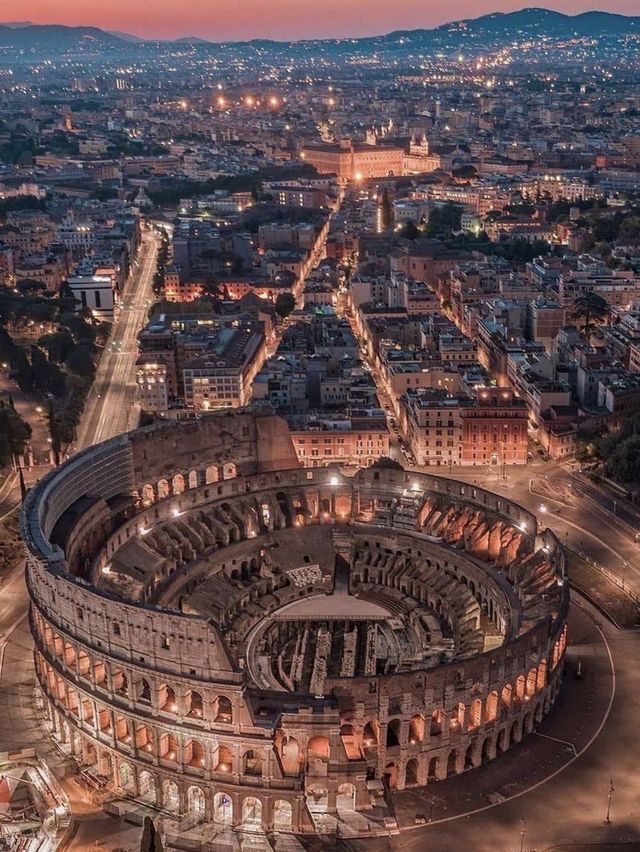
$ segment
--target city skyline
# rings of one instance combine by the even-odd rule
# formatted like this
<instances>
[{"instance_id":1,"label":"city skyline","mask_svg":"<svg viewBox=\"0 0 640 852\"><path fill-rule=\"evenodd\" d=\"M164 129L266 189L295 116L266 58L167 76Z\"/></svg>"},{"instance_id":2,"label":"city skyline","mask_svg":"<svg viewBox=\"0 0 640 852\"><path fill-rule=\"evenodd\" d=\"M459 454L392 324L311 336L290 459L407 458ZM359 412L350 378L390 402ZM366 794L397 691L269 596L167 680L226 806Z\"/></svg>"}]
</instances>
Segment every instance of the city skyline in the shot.
<instances>
[{"instance_id":1,"label":"city skyline","mask_svg":"<svg viewBox=\"0 0 640 852\"><path fill-rule=\"evenodd\" d=\"M259 0L221 0L214 16L201 0L191 5L176 16L175 5L167 0L159 0L151 6L133 8L123 0L113 0L91 3L87 0L62 0L52 13L50 0L33 0L26 6L16 0L7 0L4 5L4 18L6 22L23 21L38 24L59 24L71 26L94 26L113 31L124 31L143 38L169 39L192 36L218 41L263 38L290 40L313 38L356 37L381 34L394 30L431 28L456 20L479 17L485 14L516 11L528 6L520 0L483 0L473 3L468 0L458 5L454 16L445 0L436 0L426 9L416 0L399 0L392 6L367 0L320 0L300 18L298 0L273 0L267 10ZM588 0L561 0L542 7L571 15L594 10L629 15L639 12L636 0L618 0L599 6Z\"/></svg>"}]
</instances>

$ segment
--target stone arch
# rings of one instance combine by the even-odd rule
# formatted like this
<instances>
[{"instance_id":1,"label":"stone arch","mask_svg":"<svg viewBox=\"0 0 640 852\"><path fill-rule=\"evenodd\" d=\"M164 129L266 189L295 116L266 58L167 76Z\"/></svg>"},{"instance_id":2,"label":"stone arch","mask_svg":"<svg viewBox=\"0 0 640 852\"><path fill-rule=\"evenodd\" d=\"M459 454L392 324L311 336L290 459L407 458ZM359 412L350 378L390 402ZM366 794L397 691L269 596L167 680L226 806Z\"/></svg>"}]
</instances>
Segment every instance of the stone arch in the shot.
<instances>
[{"instance_id":1,"label":"stone arch","mask_svg":"<svg viewBox=\"0 0 640 852\"><path fill-rule=\"evenodd\" d=\"M414 786L418 784L418 762L416 758L412 758L407 761L405 772L405 786Z\"/></svg>"},{"instance_id":2,"label":"stone arch","mask_svg":"<svg viewBox=\"0 0 640 852\"><path fill-rule=\"evenodd\" d=\"M523 702L525 697L526 681L524 675L520 674L516 680L516 697L518 702Z\"/></svg>"},{"instance_id":3,"label":"stone arch","mask_svg":"<svg viewBox=\"0 0 640 852\"><path fill-rule=\"evenodd\" d=\"M336 806L339 811L354 811L356 808L356 787L351 783L344 783L338 786L337 793Z\"/></svg>"},{"instance_id":4,"label":"stone arch","mask_svg":"<svg viewBox=\"0 0 640 852\"><path fill-rule=\"evenodd\" d=\"M137 701L147 704L151 704L151 688L147 679L141 678L136 684L135 688Z\"/></svg>"},{"instance_id":5,"label":"stone arch","mask_svg":"<svg viewBox=\"0 0 640 852\"><path fill-rule=\"evenodd\" d=\"M429 760L428 769L428 780L436 780L438 777L440 762L440 756L434 756Z\"/></svg>"},{"instance_id":6,"label":"stone arch","mask_svg":"<svg viewBox=\"0 0 640 852\"><path fill-rule=\"evenodd\" d=\"M118 765L118 786L126 793L132 795L135 793L135 779L134 772L130 764L125 761L120 761Z\"/></svg>"},{"instance_id":7,"label":"stone arch","mask_svg":"<svg viewBox=\"0 0 640 852\"><path fill-rule=\"evenodd\" d=\"M151 484L147 483L143 485L141 492L142 501L145 506L151 506L155 501L155 493L154 488Z\"/></svg>"},{"instance_id":8,"label":"stone arch","mask_svg":"<svg viewBox=\"0 0 640 852\"><path fill-rule=\"evenodd\" d=\"M527 676L526 683L526 696L530 698L534 695L536 691L537 675L537 671L535 668L531 668Z\"/></svg>"},{"instance_id":9,"label":"stone arch","mask_svg":"<svg viewBox=\"0 0 640 852\"><path fill-rule=\"evenodd\" d=\"M85 677L89 674L91 667L91 661L89 655L83 649L79 649L77 657L77 671L79 675Z\"/></svg>"},{"instance_id":10,"label":"stone arch","mask_svg":"<svg viewBox=\"0 0 640 852\"><path fill-rule=\"evenodd\" d=\"M153 754L153 733L151 728L145 725L142 725L136 728L136 745L139 751L144 751L149 754Z\"/></svg>"},{"instance_id":11,"label":"stone arch","mask_svg":"<svg viewBox=\"0 0 640 852\"><path fill-rule=\"evenodd\" d=\"M205 474L205 484L211 484L217 482L219 478L218 469L217 465L210 465L206 467Z\"/></svg>"},{"instance_id":12,"label":"stone arch","mask_svg":"<svg viewBox=\"0 0 640 852\"><path fill-rule=\"evenodd\" d=\"M178 755L178 745L177 740L174 734L169 732L163 732L160 734L159 745L159 756L168 761L177 761Z\"/></svg>"},{"instance_id":13,"label":"stone arch","mask_svg":"<svg viewBox=\"0 0 640 852\"><path fill-rule=\"evenodd\" d=\"M314 785L308 789L306 798L309 811L313 814L325 814L328 810L328 790L324 787Z\"/></svg>"},{"instance_id":14,"label":"stone arch","mask_svg":"<svg viewBox=\"0 0 640 852\"><path fill-rule=\"evenodd\" d=\"M273 807L273 826L275 831L291 831L293 827L293 811L291 803L285 800L275 800Z\"/></svg>"},{"instance_id":15,"label":"stone arch","mask_svg":"<svg viewBox=\"0 0 640 852\"><path fill-rule=\"evenodd\" d=\"M215 767L214 765L214 770L221 772L229 772L233 771L233 756L229 747L224 745L220 745L217 751L217 759Z\"/></svg>"},{"instance_id":16,"label":"stone arch","mask_svg":"<svg viewBox=\"0 0 640 852\"><path fill-rule=\"evenodd\" d=\"M148 770L143 770L139 773L138 782L138 797L147 804L155 806L157 802L156 782L154 776Z\"/></svg>"},{"instance_id":17,"label":"stone arch","mask_svg":"<svg viewBox=\"0 0 640 852\"><path fill-rule=\"evenodd\" d=\"M235 478L238 474L236 465L232 462L226 462L223 466L223 479L228 479Z\"/></svg>"},{"instance_id":18,"label":"stone arch","mask_svg":"<svg viewBox=\"0 0 640 852\"><path fill-rule=\"evenodd\" d=\"M75 667L76 659L76 652L74 647L70 642L65 642L63 648L63 656L64 662L67 668L71 668Z\"/></svg>"},{"instance_id":19,"label":"stone arch","mask_svg":"<svg viewBox=\"0 0 640 852\"><path fill-rule=\"evenodd\" d=\"M218 696L213 703L213 712L214 722L229 724L233 721L232 707L230 699L226 696Z\"/></svg>"},{"instance_id":20,"label":"stone arch","mask_svg":"<svg viewBox=\"0 0 640 852\"><path fill-rule=\"evenodd\" d=\"M397 785L398 777L398 768L395 762L390 762L386 764L383 777L389 789L396 789Z\"/></svg>"},{"instance_id":21,"label":"stone arch","mask_svg":"<svg viewBox=\"0 0 640 852\"><path fill-rule=\"evenodd\" d=\"M179 789L177 783L171 780L164 780L162 788L162 803L163 809L172 813L177 813L180 809L180 802Z\"/></svg>"},{"instance_id":22,"label":"stone arch","mask_svg":"<svg viewBox=\"0 0 640 852\"><path fill-rule=\"evenodd\" d=\"M458 753L456 749L452 749L449 753L447 760L447 767L446 769L447 777L457 774L458 770L457 766L458 760Z\"/></svg>"},{"instance_id":23,"label":"stone arch","mask_svg":"<svg viewBox=\"0 0 640 852\"><path fill-rule=\"evenodd\" d=\"M171 486L173 495L179 495L183 493L186 489L185 476L181 473L177 473L173 476Z\"/></svg>"},{"instance_id":24,"label":"stone arch","mask_svg":"<svg viewBox=\"0 0 640 852\"><path fill-rule=\"evenodd\" d=\"M247 796L242 803L242 822L243 826L251 826L258 827L262 826L262 802L257 796Z\"/></svg>"},{"instance_id":25,"label":"stone arch","mask_svg":"<svg viewBox=\"0 0 640 852\"><path fill-rule=\"evenodd\" d=\"M411 744L421 743L424 739L425 731L425 721L423 715L417 714L411 717L409 728L409 740Z\"/></svg>"},{"instance_id":26,"label":"stone arch","mask_svg":"<svg viewBox=\"0 0 640 852\"><path fill-rule=\"evenodd\" d=\"M157 488L158 500L166 499L170 494L170 486L168 480L163 478L158 481Z\"/></svg>"},{"instance_id":27,"label":"stone arch","mask_svg":"<svg viewBox=\"0 0 640 852\"><path fill-rule=\"evenodd\" d=\"M400 732L401 724L400 719L395 718L389 721L387 726L386 739L386 747L388 748L398 746L400 745Z\"/></svg>"},{"instance_id":28,"label":"stone arch","mask_svg":"<svg viewBox=\"0 0 640 852\"><path fill-rule=\"evenodd\" d=\"M499 752L504 752L508 749L509 745L509 735L508 728L506 727L499 732L497 743L497 748Z\"/></svg>"},{"instance_id":29,"label":"stone arch","mask_svg":"<svg viewBox=\"0 0 640 852\"><path fill-rule=\"evenodd\" d=\"M131 725L128 719L122 716L117 716L115 720L115 731L116 739L123 744L128 745L131 743Z\"/></svg>"},{"instance_id":30,"label":"stone arch","mask_svg":"<svg viewBox=\"0 0 640 852\"><path fill-rule=\"evenodd\" d=\"M475 743L471 742L468 746L465 753L464 770L473 768L476 766Z\"/></svg>"},{"instance_id":31,"label":"stone arch","mask_svg":"<svg viewBox=\"0 0 640 852\"><path fill-rule=\"evenodd\" d=\"M472 700L469 711L468 726L469 729L476 729L481 725L482 717L482 703L481 699L477 698Z\"/></svg>"},{"instance_id":32,"label":"stone arch","mask_svg":"<svg viewBox=\"0 0 640 852\"><path fill-rule=\"evenodd\" d=\"M526 714L523 725L524 733L528 734L532 733L534 725L534 716L533 711Z\"/></svg>"},{"instance_id":33,"label":"stone arch","mask_svg":"<svg viewBox=\"0 0 640 852\"><path fill-rule=\"evenodd\" d=\"M224 825L231 825L233 821L233 803L231 798L227 793L219 792L214 795L213 803L214 817L214 821Z\"/></svg>"},{"instance_id":34,"label":"stone arch","mask_svg":"<svg viewBox=\"0 0 640 852\"><path fill-rule=\"evenodd\" d=\"M511 706L512 700L513 688L510 684L506 684L503 689L501 695L502 705L508 713Z\"/></svg>"},{"instance_id":35,"label":"stone arch","mask_svg":"<svg viewBox=\"0 0 640 852\"><path fill-rule=\"evenodd\" d=\"M204 768L205 764L205 750L203 744L197 740L194 739L189 741L185 747L184 756L184 762L188 765L193 767Z\"/></svg>"},{"instance_id":36,"label":"stone arch","mask_svg":"<svg viewBox=\"0 0 640 852\"><path fill-rule=\"evenodd\" d=\"M492 739L491 737L486 737L482 745L481 756L480 754L481 763L485 763L494 758L494 751Z\"/></svg>"},{"instance_id":37,"label":"stone arch","mask_svg":"<svg viewBox=\"0 0 640 852\"><path fill-rule=\"evenodd\" d=\"M204 705L201 693L195 690L190 690L186 693L185 700L187 716L191 718L200 719L203 717Z\"/></svg>"},{"instance_id":38,"label":"stone arch","mask_svg":"<svg viewBox=\"0 0 640 852\"><path fill-rule=\"evenodd\" d=\"M537 690L541 690L545 688L547 681L547 660L542 660L539 664L537 674Z\"/></svg>"},{"instance_id":39,"label":"stone arch","mask_svg":"<svg viewBox=\"0 0 640 852\"><path fill-rule=\"evenodd\" d=\"M176 714L178 709L175 689L167 684L161 684L158 688L158 706L160 711L167 713Z\"/></svg>"},{"instance_id":40,"label":"stone arch","mask_svg":"<svg viewBox=\"0 0 640 852\"><path fill-rule=\"evenodd\" d=\"M257 750L250 749L243 754L242 761L242 770L243 774L253 776L261 776L263 771L263 761L262 756Z\"/></svg>"},{"instance_id":41,"label":"stone arch","mask_svg":"<svg viewBox=\"0 0 640 852\"><path fill-rule=\"evenodd\" d=\"M204 815L205 811L205 795L202 789L197 786L190 786L187 791L187 806L188 812L193 814Z\"/></svg>"},{"instance_id":42,"label":"stone arch","mask_svg":"<svg viewBox=\"0 0 640 852\"><path fill-rule=\"evenodd\" d=\"M189 471L187 483L189 489L194 489L198 487L198 472L193 469Z\"/></svg>"},{"instance_id":43,"label":"stone arch","mask_svg":"<svg viewBox=\"0 0 640 852\"><path fill-rule=\"evenodd\" d=\"M128 679L126 675L121 669L113 673L112 678L113 690L115 694L124 697L129 697L129 688Z\"/></svg>"},{"instance_id":44,"label":"stone arch","mask_svg":"<svg viewBox=\"0 0 640 852\"><path fill-rule=\"evenodd\" d=\"M329 739L325 736L315 736L308 741L307 748L307 758L312 759L319 760L323 762L328 762L330 753Z\"/></svg>"},{"instance_id":45,"label":"stone arch","mask_svg":"<svg viewBox=\"0 0 640 852\"><path fill-rule=\"evenodd\" d=\"M377 720L371 720L365 724L363 731L363 743L365 748L374 748L378 746L379 740L379 724Z\"/></svg>"},{"instance_id":46,"label":"stone arch","mask_svg":"<svg viewBox=\"0 0 640 852\"><path fill-rule=\"evenodd\" d=\"M280 754L283 768L285 774L290 774L295 775L299 774L300 768L300 751L298 742L295 737L288 737L282 742Z\"/></svg>"},{"instance_id":47,"label":"stone arch","mask_svg":"<svg viewBox=\"0 0 640 852\"><path fill-rule=\"evenodd\" d=\"M487 722L496 720L498 715L498 708L499 704L497 691L491 691L487 697L486 702L486 720Z\"/></svg>"},{"instance_id":48,"label":"stone arch","mask_svg":"<svg viewBox=\"0 0 640 852\"><path fill-rule=\"evenodd\" d=\"M433 710L430 722L430 736L433 737L438 736L442 734L443 726L443 719L444 713L440 708Z\"/></svg>"},{"instance_id":49,"label":"stone arch","mask_svg":"<svg viewBox=\"0 0 640 852\"><path fill-rule=\"evenodd\" d=\"M510 740L512 744L520 742L522 735L522 731L521 724L520 720L515 720L511 727Z\"/></svg>"}]
</instances>

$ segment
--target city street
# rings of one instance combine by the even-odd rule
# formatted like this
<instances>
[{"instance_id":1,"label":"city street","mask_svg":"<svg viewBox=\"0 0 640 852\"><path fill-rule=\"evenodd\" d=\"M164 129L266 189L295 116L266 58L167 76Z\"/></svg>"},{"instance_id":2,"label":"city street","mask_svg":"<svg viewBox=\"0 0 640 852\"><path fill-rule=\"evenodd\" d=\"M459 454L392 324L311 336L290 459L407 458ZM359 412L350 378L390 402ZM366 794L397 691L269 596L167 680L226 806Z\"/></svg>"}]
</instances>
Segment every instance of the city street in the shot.
<instances>
[{"instance_id":1,"label":"city street","mask_svg":"<svg viewBox=\"0 0 640 852\"><path fill-rule=\"evenodd\" d=\"M114 324L98 368L92 389L87 400L75 449L79 450L117 435L135 426L138 412L135 406L135 363L137 356L137 336L145 321L153 298L152 287L160 239L153 230L144 230L142 237L142 246L139 254L138 263L128 281L123 295L121 309Z\"/></svg>"}]
</instances>

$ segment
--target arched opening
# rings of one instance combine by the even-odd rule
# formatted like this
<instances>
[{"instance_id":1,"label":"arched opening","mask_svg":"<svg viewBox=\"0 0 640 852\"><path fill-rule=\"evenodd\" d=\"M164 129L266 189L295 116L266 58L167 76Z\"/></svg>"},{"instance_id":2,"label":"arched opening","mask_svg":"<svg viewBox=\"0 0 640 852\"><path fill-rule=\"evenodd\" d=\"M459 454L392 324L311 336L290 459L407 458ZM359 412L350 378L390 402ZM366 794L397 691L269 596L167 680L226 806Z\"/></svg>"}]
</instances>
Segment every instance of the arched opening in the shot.
<instances>
[{"instance_id":1,"label":"arched opening","mask_svg":"<svg viewBox=\"0 0 640 852\"><path fill-rule=\"evenodd\" d=\"M527 678L526 685L526 696L531 697L535 694L536 690L537 676L537 672L535 668L534 668L529 671Z\"/></svg>"},{"instance_id":2,"label":"arched opening","mask_svg":"<svg viewBox=\"0 0 640 852\"><path fill-rule=\"evenodd\" d=\"M412 757L406 764L405 775L405 786L415 786L418 782L418 760Z\"/></svg>"},{"instance_id":3,"label":"arched opening","mask_svg":"<svg viewBox=\"0 0 640 852\"><path fill-rule=\"evenodd\" d=\"M159 753L160 757L167 761L176 762L178 753L178 747L176 738L172 733L164 732L160 735L159 748Z\"/></svg>"},{"instance_id":4,"label":"arched opening","mask_svg":"<svg viewBox=\"0 0 640 852\"><path fill-rule=\"evenodd\" d=\"M397 785L398 769L395 763L391 762L386 765L384 770L383 779L383 783L385 783L389 789L396 789Z\"/></svg>"},{"instance_id":5,"label":"arched opening","mask_svg":"<svg viewBox=\"0 0 640 852\"><path fill-rule=\"evenodd\" d=\"M500 731L498 738L497 745L498 751L504 753L508 749L509 745L509 737L508 730L505 728Z\"/></svg>"},{"instance_id":6,"label":"arched opening","mask_svg":"<svg viewBox=\"0 0 640 852\"><path fill-rule=\"evenodd\" d=\"M185 492L185 481L184 476L180 473L176 473L173 478L172 483L173 495L179 495Z\"/></svg>"},{"instance_id":7,"label":"arched opening","mask_svg":"<svg viewBox=\"0 0 640 852\"><path fill-rule=\"evenodd\" d=\"M169 482L165 479L160 479L157 486L158 499L162 500L167 498L170 493L170 489Z\"/></svg>"},{"instance_id":8,"label":"arched opening","mask_svg":"<svg viewBox=\"0 0 640 852\"><path fill-rule=\"evenodd\" d=\"M220 696L214 700L213 715L214 721L218 723L223 723L227 724L232 722L232 708L231 701L225 696Z\"/></svg>"},{"instance_id":9,"label":"arched opening","mask_svg":"<svg viewBox=\"0 0 640 852\"><path fill-rule=\"evenodd\" d=\"M118 767L118 782L121 789L126 793L132 795L135 791L135 782L133 770L129 764L125 762L121 762Z\"/></svg>"},{"instance_id":10,"label":"arched opening","mask_svg":"<svg viewBox=\"0 0 640 852\"><path fill-rule=\"evenodd\" d=\"M422 742L424 738L425 728L425 724L424 717L420 715L415 715L410 719L409 734L409 740L410 744L416 744Z\"/></svg>"},{"instance_id":11,"label":"arched opening","mask_svg":"<svg viewBox=\"0 0 640 852\"><path fill-rule=\"evenodd\" d=\"M116 739L121 743L127 745L131 744L131 730L129 721L123 717L119 716L116 718L115 727Z\"/></svg>"},{"instance_id":12,"label":"arched opening","mask_svg":"<svg viewBox=\"0 0 640 852\"><path fill-rule=\"evenodd\" d=\"M76 653L74 647L68 642L64 644L64 650L63 655L64 661L67 667L71 668L75 666L76 658Z\"/></svg>"},{"instance_id":13,"label":"arched opening","mask_svg":"<svg viewBox=\"0 0 640 852\"><path fill-rule=\"evenodd\" d=\"M469 710L468 725L468 729L471 730L479 727L481 723L482 703L481 699L474 699L471 704Z\"/></svg>"},{"instance_id":14,"label":"arched opening","mask_svg":"<svg viewBox=\"0 0 640 852\"><path fill-rule=\"evenodd\" d=\"M139 775L139 792L138 797L147 804L152 805L156 805L156 786L154 776L149 772L142 770Z\"/></svg>"},{"instance_id":15,"label":"arched opening","mask_svg":"<svg viewBox=\"0 0 640 852\"><path fill-rule=\"evenodd\" d=\"M204 746L198 740L190 740L185 747L185 763L188 765L193 767L204 768L205 764L205 753Z\"/></svg>"},{"instance_id":16,"label":"arched opening","mask_svg":"<svg viewBox=\"0 0 640 852\"><path fill-rule=\"evenodd\" d=\"M231 825L233 820L233 803L231 798L227 793L219 792L214 795L213 806L214 804L214 821L224 825Z\"/></svg>"},{"instance_id":17,"label":"arched opening","mask_svg":"<svg viewBox=\"0 0 640 852\"><path fill-rule=\"evenodd\" d=\"M128 697L128 681L125 673L121 671L116 671L113 676L113 689L115 694L124 697Z\"/></svg>"},{"instance_id":18,"label":"arched opening","mask_svg":"<svg viewBox=\"0 0 640 852\"><path fill-rule=\"evenodd\" d=\"M153 737L151 729L147 726L144 725L137 728L136 733L136 744L139 751L144 751L148 754L153 754Z\"/></svg>"},{"instance_id":19,"label":"arched opening","mask_svg":"<svg viewBox=\"0 0 640 852\"><path fill-rule=\"evenodd\" d=\"M307 748L307 755L309 759L325 762L329 760L329 741L327 737L323 736L315 736L308 741Z\"/></svg>"},{"instance_id":20,"label":"arched opening","mask_svg":"<svg viewBox=\"0 0 640 852\"><path fill-rule=\"evenodd\" d=\"M180 806L179 791L177 783L167 779L163 784L163 806L164 810L174 813L178 813Z\"/></svg>"},{"instance_id":21,"label":"arched opening","mask_svg":"<svg viewBox=\"0 0 640 852\"><path fill-rule=\"evenodd\" d=\"M273 820L274 830L279 831L292 831L292 821L293 813L292 806L287 800L276 800L273 806Z\"/></svg>"},{"instance_id":22,"label":"arched opening","mask_svg":"<svg viewBox=\"0 0 640 852\"><path fill-rule=\"evenodd\" d=\"M391 719L387 725L386 744L387 748L399 746L400 744L400 719Z\"/></svg>"},{"instance_id":23,"label":"arched opening","mask_svg":"<svg viewBox=\"0 0 640 852\"><path fill-rule=\"evenodd\" d=\"M192 786L188 788L187 795L187 806L189 813L200 815L204 815L205 811L205 795L202 789L196 786Z\"/></svg>"},{"instance_id":24,"label":"arched opening","mask_svg":"<svg viewBox=\"0 0 640 852\"><path fill-rule=\"evenodd\" d=\"M79 650L78 654L77 663L77 670L79 675L83 676L87 676L90 670L91 666L91 662L88 654L83 650Z\"/></svg>"},{"instance_id":25,"label":"arched opening","mask_svg":"<svg viewBox=\"0 0 640 852\"><path fill-rule=\"evenodd\" d=\"M486 704L486 722L493 721L497 718L498 710L498 694L496 691L492 691L487 697Z\"/></svg>"},{"instance_id":26,"label":"arched opening","mask_svg":"<svg viewBox=\"0 0 640 852\"><path fill-rule=\"evenodd\" d=\"M439 736L442 734L443 720L443 716L444 714L442 710L438 709L433 711L430 722L430 734L431 738Z\"/></svg>"},{"instance_id":27,"label":"arched opening","mask_svg":"<svg viewBox=\"0 0 640 852\"><path fill-rule=\"evenodd\" d=\"M516 681L516 696L519 703L523 702L525 697L525 692L526 684L524 675L519 675Z\"/></svg>"},{"instance_id":28,"label":"arched opening","mask_svg":"<svg viewBox=\"0 0 640 852\"><path fill-rule=\"evenodd\" d=\"M363 743L365 748L375 748L378 746L379 738L379 723L375 720L371 720L365 726L363 732Z\"/></svg>"},{"instance_id":29,"label":"arched opening","mask_svg":"<svg viewBox=\"0 0 640 852\"><path fill-rule=\"evenodd\" d=\"M262 804L261 800L254 796L250 796L244 799L242 807L242 823L244 827L252 827L254 828L262 826Z\"/></svg>"},{"instance_id":30,"label":"arched opening","mask_svg":"<svg viewBox=\"0 0 640 852\"><path fill-rule=\"evenodd\" d=\"M189 489L194 489L198 487L198 475L196 470L190 470L188 477L188 485Z\"/></svg>"},{"instance_id":31,"label":"arched opening","mask_svg":"<svg viewBox=\"0 0 640 852\"><path fill-rule=\"evenodd\" d=\"M262 776L262 756L256 750L249 750L243 754L243 774L253 776Z\"/></svg>"},{"instance_id":32,"label":"arched opening","mask_svg":"<svg viewBox=\"0 0 640 852\"><path fill-rule=\"evenodd\" d=\"M447 761L447 777L457 774L457 749L452 749L449 754Z\"/></svg>"},{"instance_id":33,"label":"arched opening","mask_svg":"<svg viewBox=\"0 0 640 852\"><path fill-rule=\"evenodd\" d=\"M196 691L192 690L187 692L186 699L187 715L192 718L199 719L203 718L203 700L201 694Z\"/></svg>"},{"instance_id":34,"label":"arched opening","mask_svg":"<svg viewBox=\"0 0 640 852\"><path fill-rule=\"evenodd\" d=\"M149 484L145 484L142 489L142 502L146 507L154 503L155 497L153 486Z\"/></svg>"},{"instance_id":35,"label":"arched opening","mask_svg":"<svg viewBox=\"0 0 640 852\"><path fill-rule=\"evenodd\" d=\"M325 814L328 809L328 791L326 788L314 786L310 788L307 794L307 802L308 808L311 814Z\"/></svg>"},{"instance_id":36,"label":"arched opening","mask_svg":"<svg viewBox=\"0 0 640 852\"><path fill-rule=\"evenodd\" d=\"M228 773L233 771L233 759L231 750L226 746L223 745L218 747L217 754L217 759L214 767L215 771Z\"/></svg>"},{"instance_id":37,"label":"arched opening","mask_svg":"<svg viewBox=\"0 0 640 852\"><path fill-rule=\"evenodd\" d=\"M138 701L146 704L150 704L151 700L151 689L149 683L146 679L142 678L138 683L137 686Z\"/></svg>"},{"instance_id":38,"label":"arched opening","mask_svg":"<svg viewBox=\"0 0 640 852\"><path fill-rule=\"evenodd\" d=\"M205 483L210 484L214 483L218 481L218 469L216 465L211 465L206 467L205 474Z\"/></svg>"},{"instance_id":39,"label":"arched opening","mask_svg":"<svg viewBox=\"0 0 640 852\"><path fill-rule=\"evenodd\" d=\"M533 713L528 713L524 719L524 734L530 734L533 730L534 724L534 720Z\"/></svg>"},{"instance_id":40,"label":"arched opening","mask_svg":"<svg viewBox=\"0 0 640 852\"><path fill-rule=\"evenodd\" d=\"M167 713L176 714L178 709L175 690L170 686L164 684L159 687L159 699L158 703L160 711Z\"/></svg>"},{"instance_id":41,"label":"arched opening","mask_svg":"<svg viewBox=\"0 0 640 852\"><path fill-rule=\"evenodd\" d=\"M491 738L486 738L483 743L482 747L481 758L481 762L485 763L492 759L493 755L492 743Z\"/></svg>"},{"instance_id":42,"label":"arched opening","mask_svg":"<svg viewBox=\"0 0 640 852\"><path fill-rule=\"evenodd\" d=\"M231 462L228 462L223 465L223 476L224 480L234 478L237 476L237 469L235 464Z\"/></svg>"},{"instance_id":43,"label":"arched opening","mask_svg":"<svg viewBox=\"0 0 640 852\"><path fill-rule=\"evenodd\" d=\"M504 686L501 696L502 705L505 710L508 711L511 705L513 688L510 684Z\"/></svg>"},{"instance_id":44,"label":"arched opening","mask_svg":"<svg viewBox=\"0 0 640 852\"><path fill-rule=\"evenodd\" d=\"M294 737L289 737L282 743L281 750L281 760L284 773L290 775L298 775L300 770L300 754L298 742Z\"/></svg>"},{"instance_id":45,"label":"arched opening","mask_svg":"<svg viewBox=\"0 0 640 852\"><path fill-rule=\"evenodd\" d=\"M541 690L545 688L547 681L547 660L542 660L538 666L537 681L537 689Z\"/></svg>"},{"instance_id":46,"label":"arched opening","mask_svg":"<svg viewBox=\"0 0 640 852\"><path fill-rule=\"evenodd\" d=\"M467 748L465 754L464 770L470 769L474 768L475 764L474 751L474 745L472 742Z\"/></svg>"},{"instance_id":47,"label":"arched opening","mask_svg":"<svg viewBox=\"0 0 640 852\"><path fill-rule=\"evenodd\" d=\"M439 762L440 758L436 756L429 760L428 769L428 780L435 780L438 778Z\"/></svg>"},{"instance_id":48,"label":"arched opening","mask_svg":"<svg viewBox=\"0 0 640 852\"><path fill-rule=\"evenodd\" d=\"M339 786L337 791L336 806L338 811L354 811L356 806L356 789L354 785L350 783L344 783Z\"/></svg>"}]
</instances>

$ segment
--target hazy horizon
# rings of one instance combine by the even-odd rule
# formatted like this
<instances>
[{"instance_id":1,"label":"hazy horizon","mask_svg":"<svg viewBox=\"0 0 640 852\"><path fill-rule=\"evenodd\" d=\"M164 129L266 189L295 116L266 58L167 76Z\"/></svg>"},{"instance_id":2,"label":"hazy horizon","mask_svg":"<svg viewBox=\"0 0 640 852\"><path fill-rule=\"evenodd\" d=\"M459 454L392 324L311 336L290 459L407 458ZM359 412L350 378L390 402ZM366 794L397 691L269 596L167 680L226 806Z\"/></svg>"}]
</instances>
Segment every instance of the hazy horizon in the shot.
<instances>
[{"instance_id":1,"label":"hazy horizon","mask_svg":"<svg viewBox=\"0 0 640 852\"><path fill-rule=\"evenodd\" d=\"M205 0L195 0L176 14L175 0L156 0L151 6L133 7L128 0L60 0L52 13L51 0L33 0L26 4L17 0L5 0L2 16L5 21L29 22L37 24L63 24L71 26L96 26L106 30L125 32L145 38L167 39L193 36L218 41L266 38L289 40L312 38L343 38L382 34L393 30L427 28L464 18L473 18L493 12L509 12L533 6L571 14L595 10L629 15L640 14L639 0L615 0L599 6L587 0L560 0L540 6L516 0L461 0L452 15L451 5L443 0L433 0L426 9L423 0L398 0L391 6L378 0L319 0L300 15L300 0L272 0L268 5L260 0L216 0L215 13Z\"/></svg>"}]
</instances>

